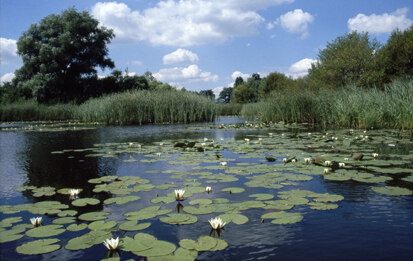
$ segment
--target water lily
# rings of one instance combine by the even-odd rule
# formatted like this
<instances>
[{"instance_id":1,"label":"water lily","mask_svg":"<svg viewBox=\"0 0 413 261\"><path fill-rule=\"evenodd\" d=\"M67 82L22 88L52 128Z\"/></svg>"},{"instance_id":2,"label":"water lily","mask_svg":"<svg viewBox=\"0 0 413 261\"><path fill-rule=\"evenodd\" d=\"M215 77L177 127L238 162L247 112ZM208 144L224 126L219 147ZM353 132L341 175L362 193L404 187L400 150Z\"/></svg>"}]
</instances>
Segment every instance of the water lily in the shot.
<instances>
[{"instance_id":1,"label":"water lily","mask_svg":"<svg viewBox=\"0 0 413 261\"><path fill-rule=\"evenodd\" d=\"M69 191L70 199L75 199L77 198L79 193L80 193L80 190L78 189L70 189Z\"/></svg>"},{"instance_id":2,"label":"water lily","mask_svg":"<svg viewBox=\"0 0 413 261\"><path fill-rule=\"evenodd\" d=\"M206 143L201 143L201 146L204 147L206 146Z\"/></svg>"},{"instance_id":3,"label":"water lily","mask_svg":"<svg viewBox=\"0 0 413 261\"><path fill-rule=\"evenodd\" d=\"M163 143L158 144L161 146L162 146L165 144Z\"/></svg>"},{"instance_id":4,"label":"water lily","mask_svg":"<svg viewBox=\"0 0 413 261\"><path fill-rule=\"evenodd\" d=\"M133 148L133 143L131 141L129 144L130 149L132 146Z\"/></svg>"},{"instance_id":5,"label":"water lily","mask_svg":"<svg viewBox=\"0 0 413 261\"><path fill-rule=\"evenodd\" d=\"M208 191L208 193L212 191L212 188L209 186L208 185L205 189L207 193Z\"/></svg>"},{"instance_id":6,"label":"water lily","mask_svg":"<svg viewBox=\"0 0 413 261\"><path fill-rule=\"evenodd\" d=\"M344 158L344 161L349 161L349 158Z\"/></svg>"},{"instance_id":7,"label":"water lily","mask_svg":"<svg viewBox=\"0 0 413 261\"><path fill-rule=\"evenodd\" d=\"M287 158L283 158L283 162L286 163L288 162L288 159Z\"/></svg>"},{"instance_id":8,"label":"water lily","mask_svg":"<svg viewBox=\"0 0 413 261\"><path fill-rule=\"evenodd\" d=\"M219 218L215 217L217 218L212 218L209 220L210 226L211 224L212 229L217 230L218 230L224 227L226 224L227 223L223 222L221 218Z\"/></svg>"},{"instance_id":9,"label":"water lily","mask_svg":"<svg viewBox=\"0 0 413 261\"><path fill-rule=\"evenodd\" d=\"M161 157L161 153L157 153L157 156L160 157Z\"/></svg>"},{"instance_id":10,"label":"water lily","mask_svg":"<svg viewBox=\"0 0 413 261\"><path fill-rule=\"evenodd\" d=\"M331 161L325 161L325 165L328 166L332 165L331 164Z\"/></svg>"},{"instance_id":11,"label":"water lily","mask_svg":"<svg viewBox=\"0 0 413 261\"><path fill-rule=\"evenodd\" d=\"M345 163L340 162L339 164L338 162L338 165L341 169L341 167L345 167Z\"/></svg>"},{"instance_id":12,"label":"water lily","mask_svg":"<svg viewBox=\"0 0 413 261\"><path fill-rule=\"evenodd\" d=\"M205 137L204 140L204 142L207 142L208 140L209 139Z\"/></svg>"},{"instance_id":13,"label":"water lily","mask_svg":"<svg viewBox=\"0 0 413 261\"><path fill-rule=\"evenodd\" d=\"M112 238L110 239L106 239L103 243L107 249L111 251L116 250L119 244L119 237L115 238L117 239Z\"/></svg>"},{"instance_id":14,"label":"water lily","mask_svg":"<svg viewBox=\"0 0 413 261\"><path fill-rule=\"evenodd\" d=\"M30 221L32 225L36 226L36 227L41 225L42 221L42 217L34 217L36 218L31 218Z\"/></svg>"},{"instance_id":15,"label":"water lily","mask_svg":"<svg viewBox=\"0 0 413 261\"><path fill-rule=\"evenodd\" d=\"M227 166L227 162L221 162L220 165L223 166Z\"/></svg>"},{"instance_id":16,"label":"water lily","mask_svg":"<svg viewBox=\"0 0 413 261\"><path fill-rule=\"evenodd\" d=\"M246 143L250 142L250 139L246 138L244 138L244 140Z\"/></svg>"},{"instance_id":17,"label":"water lily","mask_svg":"<svg viewBox=\"0 0 413 261\"><path fill-rule=\"evenodd\" d=\"M374 153L372 154L373 158L377 158L378 157L378 153Z\"/></svg>"},{"instance_id":18,"label":"water lily","mask_svg":"<svg viewBox=\"0 0 413 261\"><path fill-rule=\"evenodd\" d=\"M183 200L183 196L185 192L185 190L180 189L178 190L173 191L175 192L175 197L177 201L181 201Z\"/></svg>"},{"instance_id":19,"label":"water lily","mask_svg":"<svg viewBox=\"0 0 413 261\"><path fill-rule=\"evenodd\" d=\"M330 173L329 172L329 169L328 168L324 168L324 169L323 173L326 174Z\"/></svg>"},{"instance_id":20,"label":"water lily","mask_svg":"<svg viewBox=\"0 0 413 261\"><path fill-rule=\"evenodd\" d=\"M305 163L308 165L310 163L311 159L312 158L304 158Z\"/></svg>"},{"instance_id":21,"label":"water lily","mask_svg":"<svg viewBox=\"0 0 413 261\"><path fill-rule=\"evenodd\" d=\"M269 133L269 136L273 136L273 133Z\"/></svg>"},{"instance_id":22,"label":"water lily","mask_svg":"<svg viewBox=\"0 0 413 261\"><path fill-rule=\"evenodd\" d=\"M296 159L292 159L291 162L294 163L296 162Z\"/></svg>"},{"instance_id":23,"label":"water lily","mask_svg":"<svg viewBox=\"0 0 413 261\"><path fill-rule=\"evenodd\" d=\"M262 142L262 138L258 138L258 142L261 143Z\"/></svg>"}]
</instances>

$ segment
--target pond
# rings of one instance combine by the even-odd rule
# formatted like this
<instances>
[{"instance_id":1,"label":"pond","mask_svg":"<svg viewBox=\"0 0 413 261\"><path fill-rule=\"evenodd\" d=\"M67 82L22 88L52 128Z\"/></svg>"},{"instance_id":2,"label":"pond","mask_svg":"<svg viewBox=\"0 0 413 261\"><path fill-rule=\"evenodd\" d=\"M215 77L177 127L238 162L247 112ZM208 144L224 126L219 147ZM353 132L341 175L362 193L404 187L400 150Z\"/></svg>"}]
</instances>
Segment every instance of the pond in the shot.
<instances>
[{"instance_id":1,"label":"pond","mask_svg":"<svg viewBox=\"0 0 413 261\"><path fill-rule=\"evenodd\" d=\"M219 118L216 122L185 125L157 125L117 127L71 123L2 124L0 135L0 260L277 260L409 260L413 255L413 143L411 133L395 130L361 130L339 129L325 131L298 125L246 123L241 118ZM110 252L103 244L104 239L118 237L120 241L118 249ZM212 230L208 220L219 216L226 224L222 229ZM32 225L30 219L36 217L42 217L40 226ZM174 190L185 190L182 200L177 200ZM70 189L79 189L79 193L70 195Z\"/></svg>"}]
</instances>

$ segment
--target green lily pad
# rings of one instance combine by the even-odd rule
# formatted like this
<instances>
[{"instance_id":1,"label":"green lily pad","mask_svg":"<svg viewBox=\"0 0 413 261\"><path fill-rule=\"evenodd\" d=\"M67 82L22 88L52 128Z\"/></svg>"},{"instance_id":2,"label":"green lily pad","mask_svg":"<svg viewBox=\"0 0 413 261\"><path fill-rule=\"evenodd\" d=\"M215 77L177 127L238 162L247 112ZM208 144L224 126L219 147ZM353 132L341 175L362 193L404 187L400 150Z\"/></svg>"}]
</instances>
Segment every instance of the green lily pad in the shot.
<instances>
[{"instance_id":1,"label":"green lily pad","mask_svg":"<svg viewBox=\"0 0 413 261\"><path fill-rule=\"evenodd\" d=\"M228 187L230 188L225 188L220 191L222 191L230 193L230 194L235 193L241 193L245 191L245 189L240 187Z\"/></svg>"},{"instance_id":2,"label":"green lily pad","mask_svg":"<svg viewBox=\"0 0 413 261\"><path fill-rule=\"evenodd\" d=\"M83 207L87 205L96 205L100 203L100 200L93 198L79 198L81 199L77 199L73 201L72 200L72 205L80 207Z\"/></svg>"},{"instance_id":3,"label":"green lily pad","mask_svg":"<svg viewBox=\"0 0 413 261\"><path fill-rule=\"evenodd\" d=\"M181 241L180 239L179 245L183 248L190 250L196 250L197 244L198 243L194 240L190 239L182 239Z\"/></svg>"},{"instance_id":4,"label":"green lily pad","mask_svg":"<svg viewBox=\"0 0 413 261\"><path fill-rule=\"evenodd\" d=\"M75 221L75 217L61 217L63 218L58 218L53 220L53 223L56 224L65 224L74 223Z\"/></svg>"},{"instance_id":5,"label":"green lily pad","mask_svg":"<svg viewBox=\"0 0 413 261\"><path fill-rule=\"evenodd\" d=\"M372 190L378 193L379 193L391 196L397 196L412 195L413 193L413 191L410 190L406 188L404 188L393 186L387 186L383 187L372 187Z\"/></svg>"},{"instance_id":6,"label":"green lily pad","mask_svg":"<svg viewBox=\"0 0 413 261\"><path fill-rule=\"evenodd\" d=\"M29 242L21 245L16 248L16 251L21 254L30 255L49 253L58 250L61 246L55 243L59 242L60 240L56 238L51 238L49 239L43 239Z\"/></svg>"},{"instance_id":7,"label":"green lily pad","mask_svg":"<svg viewBox=\"0 0 413 261\"><path fill-rule=\"evenodd\" d=\"M176 246L170 242L158 240L153 243L152 247L146 250L134 252L136 255L150 257L164 256L174 252L176 250Z\"/></svg>"},{"instance_id":8,"label":"green lily pad","mask_svg":"<svg viewBox=\"0 0 413 261\"><path fill-rule=\"evenodd\" d=\"M105 212L88 212L90 213L85 213L81 215L78 217L80 220L89 221L103 220L107 218L106 216L110 214L111 213Z\"/></svg>"},{"instance_id":9,"label":"green lily pad","mask_svg":"<svg viewBox=\"0 0 413 261\"><path fill-rule=\"evenodd\" d=\"M4 243L14 241L19 239L23 237L24 235L19 233L25 232L19 229L12 229L8 230L0 231L0 243Z\"/></svg>"},{"instance_id":10,"label":"green lily pad","mask_svg":"<svg viewBox=\"0 0 413 261\"><path fill-rule=\"evenodd\" d=\"M198 239L196 247L197 252L198 251L209 251L214 248L216 247L217 243L218 243L216 239L210 236L202 236Z\"/></svg>"},{"instance_id":11,"label":"green lily pad","mask_svg":"<svg viewBox=\"0 0 413 261\"><path fill-rule=\"evenodd\" d=\"M104 204L110 204L114 203L119 204L123 204L134 201L138 200L141 198L138 196L125 196L123 197L118 197L106 199L104 202Z\"/></svg>"},{"instance_id":12,"label":"green lily pad","mask_svg":"<svg viewBox=\"0 0 413 261\"><path fill-rule=\"evenodd\" d=\"M89 226L86 224L83 223L79 224L72 224L67 227L67 230L70 231L76 232L79 231L86 229Z\"/></svg>"},{"instance_id":13,"label":"green lily pad","mask_svg":"<svg viewBox=\"0 0 413 261\"><path fill-rule=\"evenodd\" d=\"M332 210L338 208L338 205L336 204L327 203L317 202L313 202L309 203L311 209L320 210Z\"/></svg>"},{"instance_id":14,"label":"green lily pad","mask_svg":"<svg viewBox=\"0 0 413 261\"><path fill-rule=\"evenodd\" d=\"M215 206L210 204L208 205L199 205L199 207L198 208L191 206L185 206L183 209L183 211L187 212L187 213L196 215L209 214L215 212Z\"/></svg>"},{"instance_id":15,"label":"green lily pad","mask_svg":"<svg viewBox=\"0 0 413 261\"><path fill-rule=\"evenodd\" d=\"M51 196L55 194L56 194L55 189L56 188L50 187L39 187L41 188L36 188L32 190L34 198L35 197Z\"/></svg>"},{"instance_id":16,"label":"green lily pad","mask_svg":"<svg viewBox=\"0 0 413 261\"><path fill-rule=\"evenodd\" d=\"M299 213L291 213L283 211L279 211L281 212L273 212L267 213L261 216L262 219L264 220L269 219L273 219L271 222L271 223L276 224L291 224L299 222L303 219L303 216Z\"/></svg>"},{"instance_id":17,"label":"green lily pad","mask_svg":"<svg viewBox=\"0 0 413 261\"><path fill-rule=\"evenodd\" d=\"M224 214L217 216L223 220L223 222L229 223L232 222L239 225L244 224L248 222L248 217L245 216L241 214L235 213L226 213L228 214Z\"/></svg>"},{"instance_id":18,"label":"green lily pad","mask_svg":"<svg viewBox=\"0 0 413 261\"><path fill-rule=\"evenodd\" d=\"M191 205L198 205L196 204L205 205L212 204L213 201L210 199L194 199L196 200L192 200L188 203Z\"/></svg>"},{"instance_id":19,"label":"green lily pad","mask_svg":"<svg viewBox=\"0 0 413 261\"><path fill-rule=\"evenodd\" d=\"M110 221L106 222L102 220L97 220L99 221L95 221L89 224L88 227L91 230L108 230L116 226L118 224L114 221Z\"/></svg>"},{"instance_id":20,"label":"green lily pad","mask_svg":"<svg viewBox=\"0 0 413 261\"><path fill-rule=\"evenodd\" d=\"M112 236L111 232L104 230L94 230L79 237L73 238L69 240L65 247L66 249L71 250L77 250L86 249L92 247L93 245L100 244L105 240L112 237Z\"/></svg>"},{"instance_id":21,"label":"green lily pad","mask_svg":"<svg viewBox=\"0 0 413 261\"><path fill-rule=\"evenodd\" d=\"M12 217L10 218L6 218L0 221L0 227L2 228L6 227L10 227L13 226L14 223L18 223L23 221L22 217Z\"/></svg>"},{"instance_id":22,"label":"green lily pad","mask_svg":"<svg viewBox=\"0 0 413 261\"><path fill-rule=\"evenodd\" d=\"M127 221L122 223L119 225L119 229L126 231L135 231L142 230L147 228L152 224L148 222L144 223L139 223L139 225L137 220L130 220L132 221Z\"/></svg>"},{"instance_id":23,"label":"green lily pad","mask_svg":"<svg viewBox=\"0 0 413 261\"><path fill-rule=\"evenodd\" d=\"M60 217L75 216L78 212L75 210L66 210L59 212L57 215Z\"/></svg>"},{"instance_id":24,"label":"green lily pad","mask_svg":"<svg viewBox=\"0 0 413 261\"><path fill-rule=\"evenodd\" d=\"M32 237L37 237L35 238L42 237L48 237L57 235L62 233L66 231L65 230L62 225L45 225L47 226L42 226L36 227L27 231L26 234L27 236Z\"/></svg>"},{"instance_id":25,"label":"green lily pad","mask_svg":"<svg viewBox=\"0 0 413 261\"><path fill-rule=\"evenodd\" d=\"M130 212L125 213L124 215L126 215L128 220L139 220L150 219L156 217L160 212L160 206L149 206L138 211Z\"/></svg>"},{"instance_id":26,"label":"green lily pad","mask_svg":"<svg viewBox=\"0 0 413 261\"><path fill-rule=\"evenodd\" d=\"M165 223L172 224L176 224L180 225L187 224L191 224L197 222L197 217L189 214L183 214L171 213L173 214L168 214L168 216L166 217L161 217L160 220L161 221Z\"/></svg>"},{"instance_id":27,"label":"green lily pad","mask_svg":"<svg viewBox=\"0 0 413 261\"><path fill-rule=\"evenodd\" d=\"M252 194L248 196L251 197L252 197L256 199L257 200L269 200L275 197L273 196L275 195L270 194L261 193L257 194Z\"/></svg>"}]
</instances>

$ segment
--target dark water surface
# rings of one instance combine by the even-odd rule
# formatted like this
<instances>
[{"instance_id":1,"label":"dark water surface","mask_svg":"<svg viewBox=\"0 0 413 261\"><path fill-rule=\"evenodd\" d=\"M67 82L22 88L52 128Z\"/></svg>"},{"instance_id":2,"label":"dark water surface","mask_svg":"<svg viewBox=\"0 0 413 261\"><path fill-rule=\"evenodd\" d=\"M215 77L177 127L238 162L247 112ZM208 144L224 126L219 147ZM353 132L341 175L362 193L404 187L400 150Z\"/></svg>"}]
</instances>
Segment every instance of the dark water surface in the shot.
<instances>
[{"instance_id":1,"label":"dark water surface","mask_svg":"<svg viewBox=\"0 0 413 261\"><path fill-rule=\"evenodd\" d=\"M190 200L197 198L227 198L232 202L240 202L252 199L247 196L254 193L270 193L276 195L280 190L300 189L323 193L338 194L343 196L344 200L336 203L340 206L333 210L313 210L304 205L295 207L289 212L300 212L304 217L302 221L294 224L276 225L269 222L261 223L261 215L270 211L261 208L242 211L250 220L242 225L228 224L220 237L230 245L225 250L214 252L199 252L197 260L413 260L413 196L389 196L377 193L371 189L372 184L349 181L342 182L325 180L320 176L315 176L309 181L298 181L296 186L273 189L247 187L243 184L249 180L244 176L237 174L238 182L208 184L199 179L203 186L213 186L213 192L209 194L194 194ZM100 199L102 203L96 206L84 208L70 207L82 213L93 211L106 211L112 213L107 220L114 220L120 223L124 221L124 213L137 210L154 204L149 202L156 194L164 195L174 189L163 190L155 189L149 192L138 192L132 194L140 196L140 200L121 205L104 205L102 201L112 196L108 193L92 193L94 185L86 182L90 179L108 175L126 176L135 175L148 179L154 185L173 183L183 187L186 180L170 179L167 173L151 174L147 170L178 170L192 172L193 165L168 165L168 160L151 163L144 163L139 160L148 159L142 154L133 155L134 162L124 162L131 156L126 153L115 158L97 157L85 157L91 151L70 152L52 155L53 151L93 148L95 144L132 142L136 144L151 145L167 140L195 140L200 141L205 137L216 140L241 140L278 131L269 129L252 130L220 129L209 129L210 124L109 127L99 127L90 130L51 132L0 132L0 205L12 205L37 202L44 200L58 200L65 204L71 204L66 196L56 195L50 197L34 198L31 193L15 191L17 187L28 185L40 187L51 186L57 188L84 188L81 197L94 197ZM35 239L26 236L18 240L0 244L0 260L99 260L106 257L106 248L101 244L85 250L70 251L63 248L69 239L84 234L86 230L78 232L67 231L57 236L61 241L59 250L48 254L38 255L21 255L16 252L15 247ZM185 238L196 239L203 235L209 235L210 229L207 219L219 214L197 215L199 222L188 225L171 225L160 222L158 217L151 219L151 226L143 231L177 246L179 241ZM236 159L228 163L229 167L241 162L249 162L267 164L283 164L280 160L270 163L254 158L239 158L240 155L229 151L221 151L223 157ZM25 212L13 214L0 214L0 219L16 216L23 216L23 222L29 223L29 219L35 215ZM245 187L245 192L231 195L220 190L227 187ZM138 259L138 257L128 252L120 251L121 260ZM136 232L115 231L113 237L133 236ZM243 121L237 118L221 118L217 123L233 123ZM51 224L55 216L40 215L44 220L43 224ZM406 146L403 151L398 153L410 155L413 151L412 146ZM382 152L386 149L390 153L400 149L401 143L399 148L381 147ZM405 188L413 189L412 183L402 183ZM392 180L386 183L399 186L399 181ZM272 153L282 159L286 155L278 154L276 150ZM176 202L164 206L168 208L175 208ZM215 173L224 173L218 170L207 170ZM189 128L195 126L206 127L197 129ZM201 163L200 167L212 164ZM286 130L286 134L296 130Z\"/></svg>"}]
</instances>

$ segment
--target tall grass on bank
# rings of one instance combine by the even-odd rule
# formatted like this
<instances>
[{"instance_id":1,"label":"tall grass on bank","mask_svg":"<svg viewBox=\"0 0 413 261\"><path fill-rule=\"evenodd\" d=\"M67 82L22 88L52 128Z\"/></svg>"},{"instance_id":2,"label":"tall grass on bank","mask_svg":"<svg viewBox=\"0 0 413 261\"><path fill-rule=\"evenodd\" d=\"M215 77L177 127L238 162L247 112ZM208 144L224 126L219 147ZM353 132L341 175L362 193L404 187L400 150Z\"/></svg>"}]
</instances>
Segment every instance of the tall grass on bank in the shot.
<instances>
[{"instance_id":1,"label":"tall grass on bank","mask_svg":"<svg viewBox=\"0 0 413 261\"><path fill-rule=\"evenodd\" d=\"M107 124L121 125L134 124L159 123L186 123L204 121L213 121L216 115L215 103L211 100L193 93L173 90L169 91L146 91L140 90L114 94L99 98L90 100L79 106L73 115L75 119L85 122L103 122Z\"/></svg>"},{"instance_id":2,"label":"tall grass on bank","mask_svg":"<svg viewBox=\"0 0 413 261\"><path fill-rule=\"evenodd\" d=\"M74 111L77 106L72 104L59 104L50 106L39 104L34 101L21 101L21 102L9 104L0 104L0 121L31 121L54 120L64 120L71 119Z\"/></svg>"},{"instance_id":3,"label":"tall grass on bank","mask_svg":"<svg viewBox=\"0 0 413 261\"><path fill-rule=\"evenodd\" d=\"M320 90L315 92L308 90L299 90L283 92L272 96L265 101L257 103L244 105L241 114L244 117L257 117L263 121L306 122L320 124L324 126L330 125L350 127L369 128L386 128L413 129L413 80L407 80L405 81L397 81L381 90L377 89L364 89L353 87L343 88L339 90Z\"/></svg>"},{"instance_id":4,"label":"tall grass on bank","mask_svg":"<svg viewBox=\"0 0 413 261\"><path fill-rule=\"evenodd\" d=\"M221 116L239 116L241 112L243 106L242 104L234 103L229 103L227 104L217 104L217 114Z\"/></svg>"}]
</instances>

